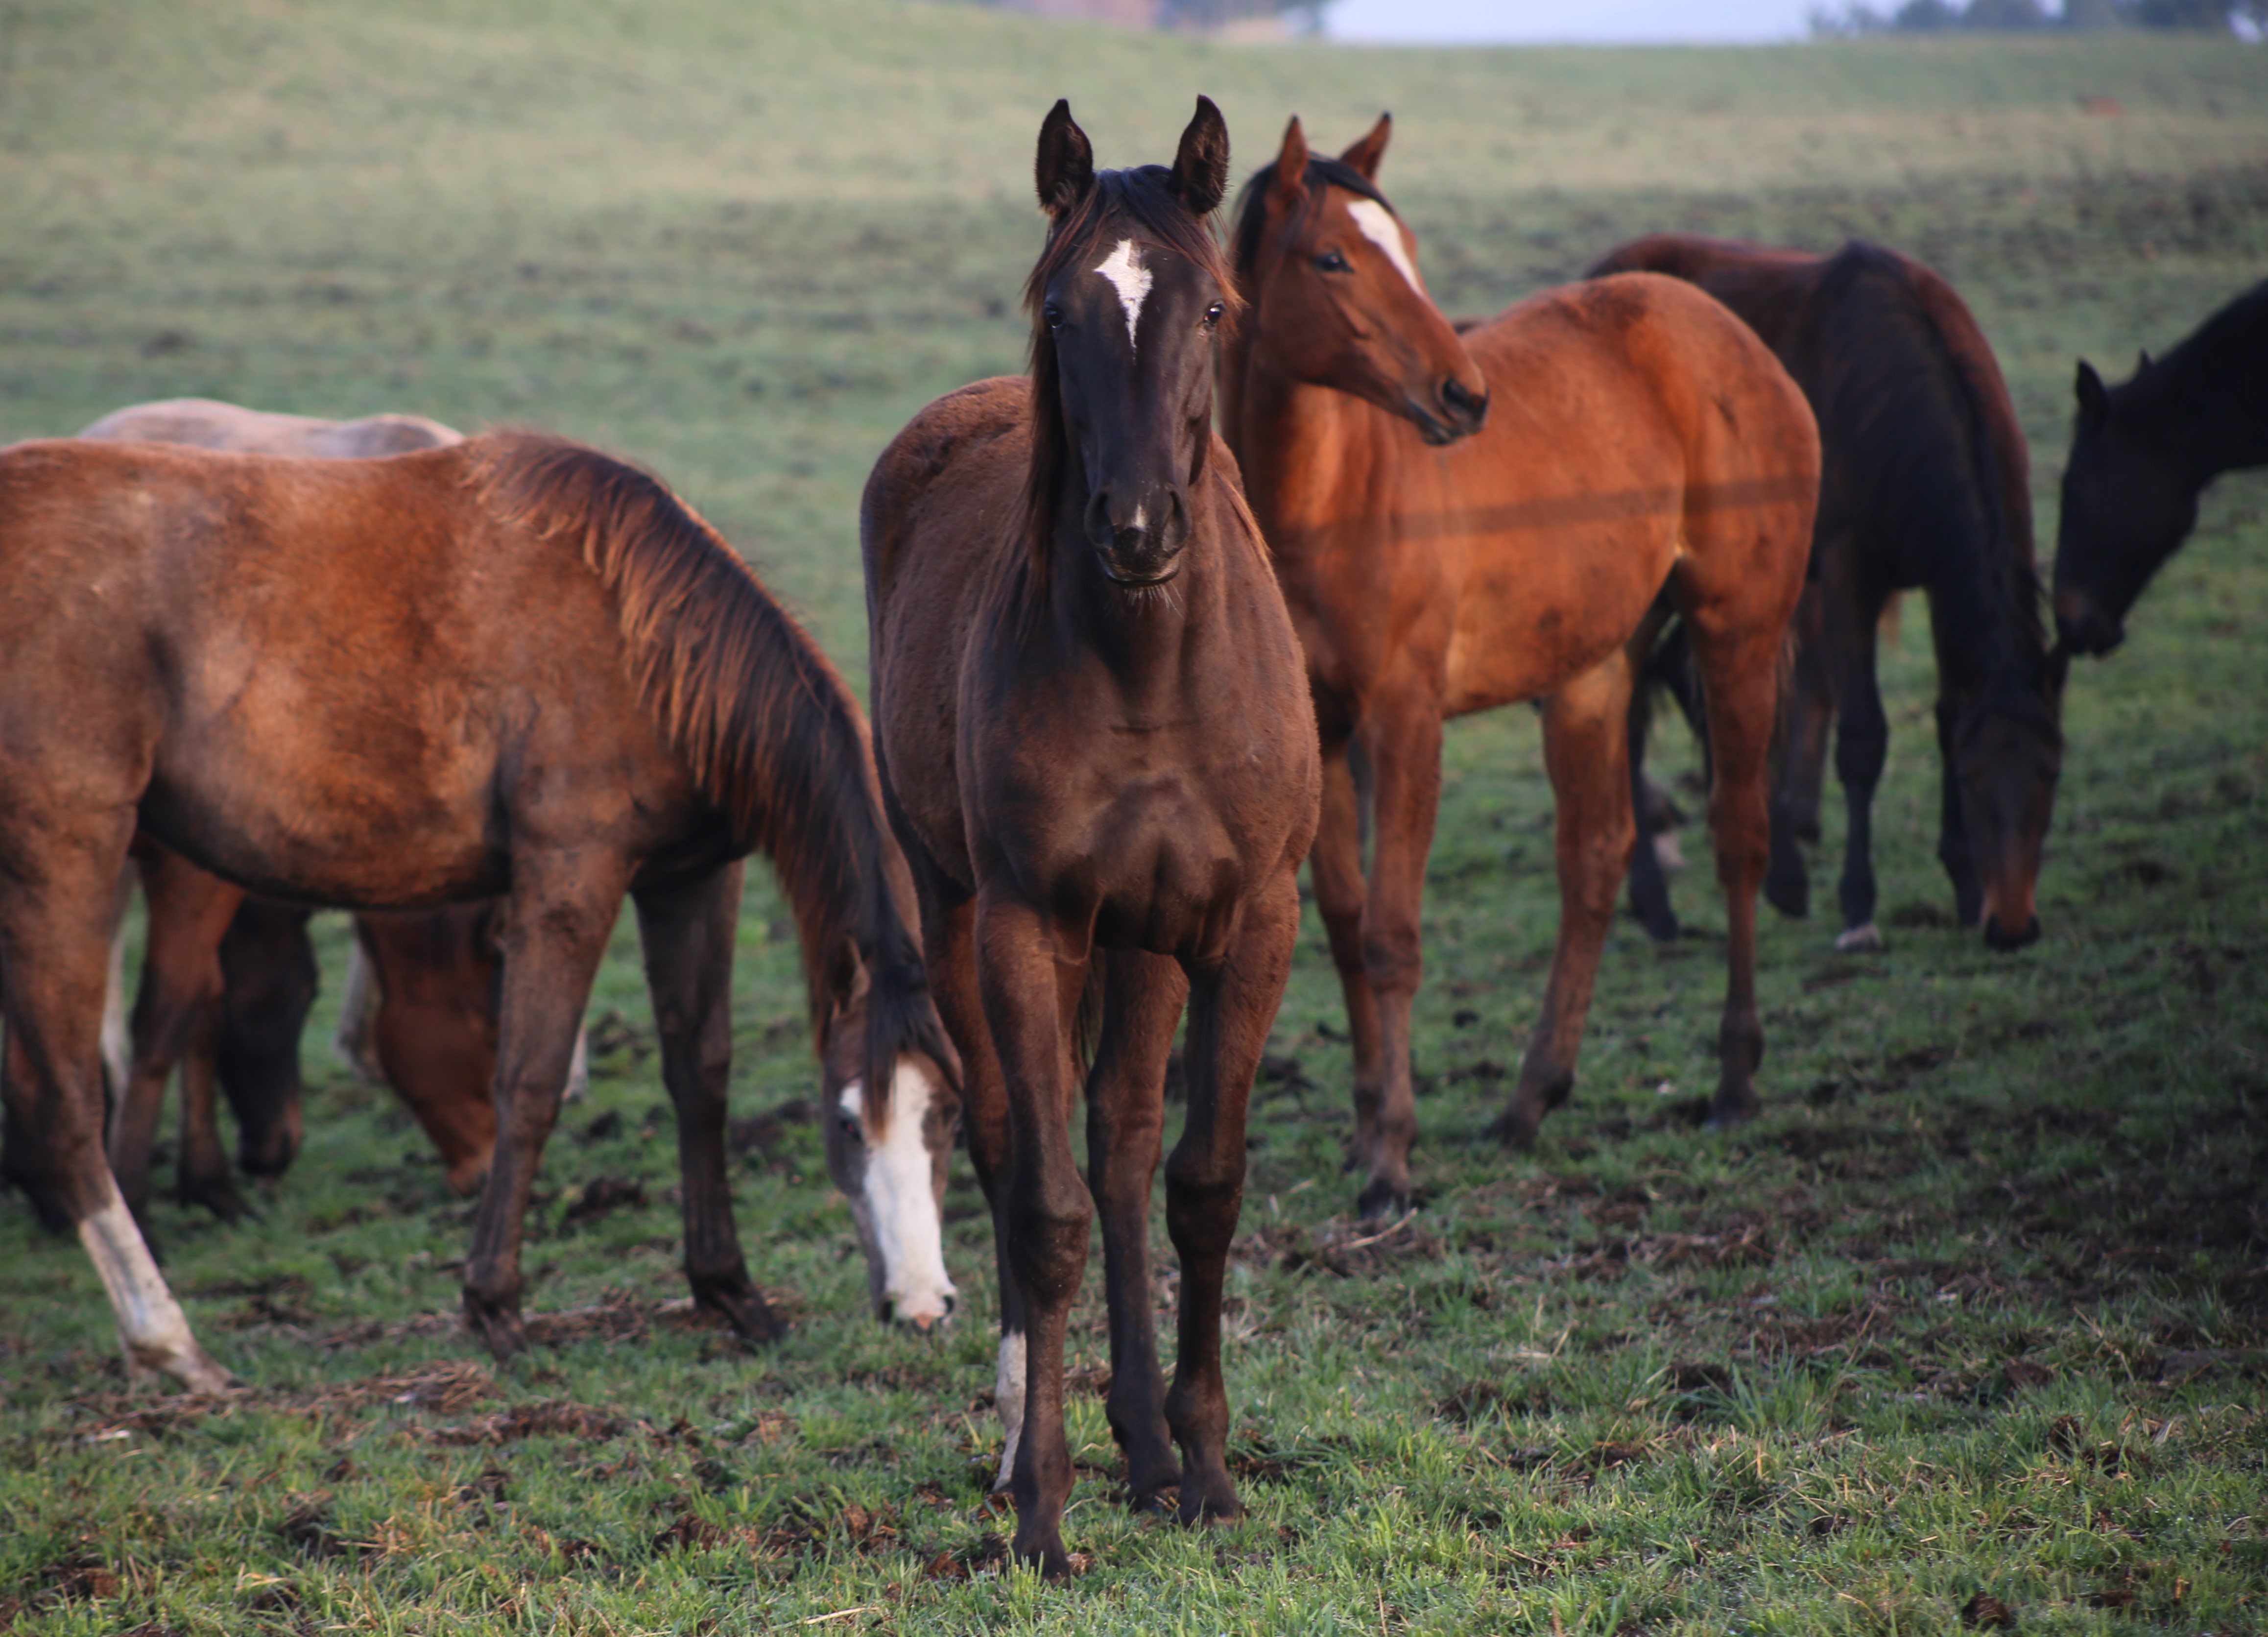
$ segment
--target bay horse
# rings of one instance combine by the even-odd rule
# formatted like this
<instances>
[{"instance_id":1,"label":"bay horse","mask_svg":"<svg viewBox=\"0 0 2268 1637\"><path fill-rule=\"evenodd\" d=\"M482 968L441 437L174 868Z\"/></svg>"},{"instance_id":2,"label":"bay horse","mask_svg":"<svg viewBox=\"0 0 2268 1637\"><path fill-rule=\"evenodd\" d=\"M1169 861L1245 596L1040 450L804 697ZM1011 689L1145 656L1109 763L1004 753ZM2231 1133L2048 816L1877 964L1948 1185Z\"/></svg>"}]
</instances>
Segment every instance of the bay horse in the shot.
<instances>
[{"instance_id":1,"label":"bay horse","mask_svg":"<svg viewBox=\"0 0 2268 1637\"><path fill-rule=\"evenodd\" d=\"M1936 721L1944 778L1938 854L1954 888L1957 917L1998 950L2019 949L2039 937L2036 885L2061 763L2060 704L2068 657L2047 644L2033 542L2026 445L1996 358L1967 306L1940 276L1896 253L1857 240L1826 256L1680 234L1637 239L1599 262L1594 277L1646 269L1691 281L1725 304L1760 336L1805 391L1819 425L1825 460L1808 585L1798 632L1766 891L1775 906L1793 916L1808 912L1808 884L1799 839L1815 840L1829 728L1848 812L1838 950L1879 949L1871 808L1887 756L1889 726L1876 678L1876 631L1885 606L1898 590L1922 587L1930 603L1939 675Z\"/></svg>"},{"instance_id":2,"label":"bay horse","mask_svg":"<svg viewBox=\"0 0 2268 1637\"><path fill-rule=\"evenodd\" d=\"M899 433L875 465L861 505L877 745L886 799L916 878L933 994L966 1067L970 1154L994 1213L1003 1315L996 1398L1007 1432L1000 1478L1017 1502L1014 1553L1055 1576L1067 1570L1059 1523L1073 1472L1064 1423L1063 1343L1100 1204L1114 1370L1106 1405L1138 1511L1160 1508L1175 1486L1183 1523L1235 1516L1241 1509L1224 1458L1228 1410L1220 1369L1222 1280L1241 1198L1249 1088L1288 976L1299 918L1295 873L1315 826L1319 770L1296 640L1226 448L1211 431L1213 344L1240 303L1208 222L1226 188L1227 130L1216 107L1201 97L1171 166L1096 172L1089 141L1059 101L1041 128L1035 177L1049 229L1023 294L1033 321L1030 377L983 380L936 401ZM1167 1217L1182 1272L1174 1385L1160 1399L1147 1252L1148 1199L1160 1151L1166 1064L1186 999L1189 1013L1186 1129L1166 1164ZM1078 1175L1067 1125L1084 1079L1089 1174Z\"/></svg>"},{"instance_id":3,"label":"bay horse","mask_svg":"<svg viewBox=\"0 0 2268 1637\"><path fill-rule=\"evenodd\" d=\"M2268 465L2268 281L2226 304L2160 360L2143 354L2128 380L2109 387L2089 363L2077 365L2075 428L2064 475L2052 596L2058 633L2074 653L2108 654L2124 638L2124 619L2152 577L2194 528L2199 494L2213 479L2229 470Z\"/></svg>"},{"instance_id":4,"label":"bay horse","mask_svg":"<svg viewBox=\"0 0 2268 1637\"><path fill-rule=\"evenodd\" d=\"M1248 183L1234 235L1235 273L1251 314L1222 351L1222 415L1303 644L1324 752L1324 808L1310 873L1347 1001L1354 1051L1359 1210L1374 1217L1408 1198L1413 1140L1410 1009L1421 973L1420 903L1438 806L1444 720L1521 699L1543 701L1545 763L1557 796L1561 920L1544 1005L1497 1133L1523 1146L1570 1091L1593 983L1634 837L1624 722L1638 661L1672 608L1691 623L1716 753L1708 807L1728 913L1728 981L1713 1115L1722 1124L1749 1117L1764 1040L1754 999L1755 895L1766 862L1765 766L1783 634L1799 594L1817 482L1818 446L1810 415L1787 374L1745 328L1687 285L1645 275L1546 291L1459 336L1425 291L1413 237L1375 182L1392 125L1384 118L1336 160L1312 153L1295 118L1275 159ZM1370 872L1364 881L1361 807L1370 806Z\"/></svg>"},{"instance_id":5,"label":"bay horse","mask_svg":"<svg viewBox=\"0 0 2268 1637\"><path fill-rule=\"evenodd\" d=\"M122 1018L123 924L115 933L104 1030L114 1097L108 1154L123 1198L139 1220L145 1210L148 1172L166 1085L178 1062L183 1077L178 1197L232 1221L247 1213L220 1141L214 1091L225 1092L239 1128L239 1163L247 1175L273 1178L288 1168L301 1142L303 1091L298 1043L317 988L307 909L252 898L143 835L132 849L149 909L143 974L124 1050L111 1046L112 1018ZM494 1113L486 1091L494 1073L495 953L475 949L493 921L488 906L470 903L423 911L431 926L387 928L382 944L358 930L350 957L335 1049L358 1071L391 1085L427 1130L458 1192L476 1188L494 1144ZM81 439L166 442L217 450L316 458L370 458L460 443L464 434L429 417L390 413L343 421L262 411L210 399L180 399L129 406L101 417L77 434ZM371 970L371 949L382 947L404 995L389 1002ZM578 1033L568 1095L577 1095L587 1076L587 1037ZM372 1044L384 1013L391 1058Z\"/></svg>"},{"instance_id":6,"label":"bay horse","mask_svg":"<svg viewBox=\"0 0 2268 1637\"><path fill-rule=\"evenodd\" d=\"M593 977L627 892L637 908L666 1085L677 1109L688 1276L696 1299L755 1339L779 1329L738 1247L724 1159L733 932L746 854L769 853L797 916L825 1095L858 1117L866 1196L887 1202L883 1287L900 1317L934 1324L951 1301L936 1228L955 1092L955 1060L925 991L906 877L882 815L865 721L838 675L717 533L652 476L590 449L528 434L497 434L389 460L316 461L218 453L156 443L33 442L0 455L0 981L11 1065L4 1088L109 1291L130 1363L207 1390L227 1379L190 1334L103 1161L96 1042L114 882L137 825L195 864L262 896L367 908L500 899L502 962L496 1095L499 1130L462 1282L467 1324L500 1357L521 1351L519 1229ZM918 1155L890 1138L906 1120L928 1138Z\"/></svg>"}]
</instances>

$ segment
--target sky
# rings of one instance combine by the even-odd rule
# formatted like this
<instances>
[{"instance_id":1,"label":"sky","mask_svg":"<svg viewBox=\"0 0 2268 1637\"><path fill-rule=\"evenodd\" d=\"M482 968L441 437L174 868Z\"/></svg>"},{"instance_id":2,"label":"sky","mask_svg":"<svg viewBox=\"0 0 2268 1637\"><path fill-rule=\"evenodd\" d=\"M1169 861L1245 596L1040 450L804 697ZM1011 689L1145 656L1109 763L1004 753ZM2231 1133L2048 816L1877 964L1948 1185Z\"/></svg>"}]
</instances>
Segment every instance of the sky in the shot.
<instances>
[{"instance_id":1,"label":"sky","mask_svg":"<svg viewBox=\"0 0 2268 1637\"><path fill-rule=\"evenodd\" d=\"M1325 13L1327 34L1335 39L1399 43L1558 42L1754 42L1799 39L1807 33L1807 18L1819 0L1334 0Z\"/></svg>"}]
</instances>

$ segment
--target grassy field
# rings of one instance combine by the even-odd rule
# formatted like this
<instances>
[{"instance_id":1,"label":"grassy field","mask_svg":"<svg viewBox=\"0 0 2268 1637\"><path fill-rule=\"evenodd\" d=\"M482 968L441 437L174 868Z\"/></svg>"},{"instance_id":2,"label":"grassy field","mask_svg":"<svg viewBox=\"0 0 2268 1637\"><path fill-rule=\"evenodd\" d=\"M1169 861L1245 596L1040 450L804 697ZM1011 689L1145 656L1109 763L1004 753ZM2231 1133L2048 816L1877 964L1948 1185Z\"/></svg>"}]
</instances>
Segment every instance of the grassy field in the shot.
<instances>
[{"instance_id":1,"label":"grassy field","mask_svg":"<svg viewBox=\"0 0 2268 1637\"><path fill-rule=\"evenodd\" d=\"M1453 730L1419 1015L1422 1210L1381 1235L1346 1220L1347 1060L1319 927L1310 925L1259 1096L1227 1363L1248 1523L1199 1534L1123 1515L1102 1406L1099 1276L1075 1327L1077 1490L1065 1532L1093 1567L1062 1588L999 1569L990 1233L963 1167L947 1212L964 1316L942 1339L887 1333L867 1318L849 1215L825 1184L790 934L769 886L752 887L740 934L735 1186L755 1273L800 1322L761 1354L680 1313L668 1117L628 928L600 977L594 1088L554 1141L527 1250L546 1348L493 1370L452 1321L468 1216L405 1117L312 1049L308 1149L247 1227L158 1207L166 1265L206 1341L254 1390L224 1405L129 1395L86 1259L0 1198L0 1626L39 1633L373 1631L1913 1632L2014 1618L2025 1631L2268 1631L2268 709L2257 625L2268 603L2268 480L2226 481L2111 661L2078 669L2038 947L2007 959L1954 929L1937 866L1926 614L1912 607L1886 664L1894 742L1877 822L1889 954L1837 957L1825 921L1765 925L1766 1118L1732 1138L1687 1123L1712 1077L1722 918L1697 868L1676 887L1692 934L1656 951L1627 923L1610 943L1576 1100L1519 1159L1479 1139L1538 1003L1557 902L1534 719L1513 710ZM1826 247L1860 232L1926 258L1967 294L2013 380L2050 540L2074 354L2121 373L2268 267L2268 54L2180 39L1870 41L1756 51L1392 52L1123 38L946 4L839 0L358 5L338 0L11 0L0 15L0 439L63 433L126 402L192 393L323 415L387 409L560 429L652 463L754 557L855 678L865 669L854 501L873 453L930 396L1021 359L1014 291L1038 245L1026 178L1039 116L1067 92L1108 164L1163 159L1198 89L1221 101L1248 173L1294 109L1334 145L1391 107L1399 132L1384 177L1451 312L1483 312L1572 275L1624 236L1678 226ZM634 1184L614 1210L578 1209L600 1177ZM322 926L332 996L343 933Z\"/></svg>"}]
</instances>

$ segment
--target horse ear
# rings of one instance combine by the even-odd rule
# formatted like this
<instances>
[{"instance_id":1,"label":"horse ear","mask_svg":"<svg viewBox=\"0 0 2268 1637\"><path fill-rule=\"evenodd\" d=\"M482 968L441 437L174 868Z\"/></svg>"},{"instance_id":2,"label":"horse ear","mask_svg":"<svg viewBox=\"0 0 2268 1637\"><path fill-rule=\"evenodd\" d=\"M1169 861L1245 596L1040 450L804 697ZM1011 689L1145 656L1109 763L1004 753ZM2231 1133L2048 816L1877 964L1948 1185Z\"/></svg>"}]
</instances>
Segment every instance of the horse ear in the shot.
<instances>
[{"instance_id":1,"label":"horse ear","mask_svg":"<svg viewBox=\"0 0 2268 1637\"><path fill-rule=\"evenodd\" d=\"M1059 100L1043 122L1038 142L1035 172L1036 189L1042 208L1051 216L1059 216L1082 200L1094 184L1094 166L1091 143L1072 118L1067 100Z\"/></svg>"},{"instance_id":2,"label":"horse ear","mask_svg":"<svg viewBox=\"0 0 2268 1637\"><path fill-rule=\"evenodd\" d=\"M1275 164L1274 192L1278 203L1289 206L1304 198L1307 186L1306 176L1310 152L1299 117L1295 114L1288 121L1280 151Z\"/></svg>"},{"instance_id":3,"label":"horse ear","mask_svg":"<svg viewBox=\"0 0 2268 1637\"><path fill-rule=\"evenodd\" d=\"M1182 134L1167 187L1198 218L1209 216L1219 207L1227 190L1229 169L1229 139L1224 117L1210 98L1199 94L1193 117Z\"/></svg>"},{"instance_id":4,"label":"horse ear","mask_svg":"<svg viewBox=\"0 0 2268 1637\"><path fill-rule=\"evenodd\" d=\"M2110 409L2107 390L2101 378L2090 363L2083 359L2078 363L2075 387L2081 427L2090 431L2100 427L2107 418Z\"/></svg>"},{"instance_id":5,"label":"horse ear","mask_svg":"<svg viewBox=\"0 0 2268 1637\"><path fill-rule=\"evenodd\" d=\"M1382 113L1369 133L1344 151L1339 158L1369 181L1375 182L1380 165L1391 135L1392 122L1390 113Z\"/></svg>"}]
</instances>

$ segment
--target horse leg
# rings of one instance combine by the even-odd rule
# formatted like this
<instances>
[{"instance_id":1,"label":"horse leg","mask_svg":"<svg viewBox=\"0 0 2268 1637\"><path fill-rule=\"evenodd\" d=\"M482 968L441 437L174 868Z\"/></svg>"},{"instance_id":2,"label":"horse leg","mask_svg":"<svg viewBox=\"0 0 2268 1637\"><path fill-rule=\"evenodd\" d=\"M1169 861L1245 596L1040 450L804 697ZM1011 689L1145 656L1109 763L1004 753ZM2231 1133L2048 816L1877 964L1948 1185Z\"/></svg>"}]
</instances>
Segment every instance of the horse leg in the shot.
<instances>
[{"instance_id":1,"label":"horse leg","mask_svg":"<svg viewBox=\"0 0 2268 1637\"><path fill-rule=\"evenodd\" d=\"M1308 861L1311 882L1344 994L1354 1066L1355 1137L1351 1163L1368 1169L1374 1151L1377 1119L1384 1078L1377 998L1371 985L1365 961L1362 921L1366 895L1361 843L1361 792L1350 763L1348 741L1343 738L1323 745L1322 816Z\"/></svg>"},{"instance_id":2,"label":"horse leg","mask_svg":"<svg viewBox=\"0 0 2268 1637\"><path fill-rule=\"evenodd\" d=\"M1934 709L1942 771L1940 830L1938 855L1955 892L1957 924L1963 927L1977 926L1983 917L1983 890L1968 837L1955 759L1955 733L1961 709L1953 699L1940 696Z\"/></svg>"},{"instance_id":3,"label":"horse leg","mask_svg":"<svg viewBox=\"0 0 2268 1637\"><path fill-rule=\"evenodd\" d=\"M1373 1143L1357 1208L1364 1218L1377 1218L1405 1205L1410 1193L1409 1157L1418 1133L1414 1101L1411 1009L1422 974L1422 907L1425 870L1438 815L1442 726L1436 697L1411 691L1397 702L1401 708L1376 712L1364 723L1365 749L1373 773L1374 837L1371 874L1362 926L1364 966L1377 1006L1381 1080Z\"/></svg>"},{"instance_id":4,"label":"horse leg","mask_svg":"<svg viewBox=\"0 0 2268 1637\"><path fill-rule=\"evenodd\" d=\"M335 1057L354 1078L372 1084L384 1083L385 1078L376 1044L376 1031L382 992L372 959L358 937L350 947L349 962L343 985L339 1020L331 1047Z\"/></svg>"},{"instance_id":5,"label":"horse leg","mask_svg":"<svg viewBox=\"0 0 2268 1637\"><path fill-rule=\"evenodd\" d=\"M1232 946L1217 970L1193 975L1187 1058L1189 1088L1185 1129L1167 1165L1167 1223L1182 1268L1176 1368L1165 1413L1184 1457L1179 1515L1185 1524L1239 1516L1242 1510L1225 1462L1228 1411L1220 1361L1222 1296L1227 1257L1241 1208L1246 1165L1245 1132L1250 1089L1289 975L1300 922L1295 876L1289 869L1248 899Z\"/></svg>"},{"instance_id":6,"label":"horse leg","mask_svg":"<svg viewBox=\"0 0 2268 1637\"><path fill-rule=\"evenodd\" d=\"M54 1182L59 1169L54 1164L38 1127L31 1119L31 1071L22 1051L20 1034L0 1028L0 1191L11 1186L19 1189L29 1201L41 1228L51 1235L70 1231L73 1223Z\"/></svg>"},{"instance_id":7,"label":"horse leg","mask_svg":"<svg viewBox=\"0 0 2268 1637\"><path fill-rule=\"evenodd\" d=\"M4 1089L18 1125L36 1133L50 1194L76 1228L111 1300L130 1372L163 1372L195 1391L222 1391L232 1379L199 1346L158 1270L107 1163L100 1116L100 1022L115 881L134 823L130 807L119 812L92 836L70 837L48 814L21 814L0 895L0 976L11 1063Z\"/></svg>"},{"instance_id":8,"label":"horse leg","mask_svg":"<svg viewBox=\"0 0 2268 1637\"><path fill-rule=\"evenodd\" d=\"M1818 582L1807 584L1793 623L1793 659L1782 741L1779 775L1771 796L1770 858L1764 889L1768 903L1794 919L1808 916L1809 874L1800 844L1816 843L1820 836L1819 816L1830 732L1835 719L1833 677L1829 658L1822 608L1824 592Z\"/></svg>"},{"instance_id":9,"label":"horse leg","mask_svg":"<svg viewBox=\"0 0 2268 1637\"><path fill-rule=\"evenodd\" d=\"M238 1164L249 1176L273 1179L291 1167L305 1137L299 1043L320 984L306 908L248 898L232 918L219 947L225 992L217 1038L217 1075L239 1126Z\"/></svg>"},{"instance_id":10,"label":"horse leg","mask_svg":"<svg viewBox=\"0 0 2268 1637\"><path fill-rule=\"evenodd\" d=\"M236 1190L217 1122L217 1061L223 1005L217 1001L198 1007L180 1053L180 1152L176 1169L177 1198L184 1206L202 1206L223 1221L234 1223L256 1214Z\"/></svg>"},{"instance_id":11,"label":"horse leg","mask_svg":"<svg viewBox=\"0 0 2268 1637\"><path fill-rule=\"evenodd\" d=\"M1113 1374L1105 1407L1115 1437L1126 1455L1130 1502L1135 1512L1161 1509L1164 1492L1180 1485L1182 1470L1173 1453L1163 1409L1164 1389L1157 1358L1148 1240L1149 1201L1160 1152L1166 1063L1189 988L1185 977L1171 958L1135 951L1108 954L1102 1029L1088 1091L1089 1186L1097 1204L1103 1242Z\"/></svg>"},{"instance_id":12,"label":"horse leg","mask_svg":"<svg viewBox=\"0 0 2268 1637\"><path fill-rule=\"evenodd\" d=\"M1006 1240L1006 1257L1023 1297L1026 1343L1023 1420L1010 1488L1019 1512L1013 1552L1054 1578L1070 1571L1059 1525L1073 1477L1063 1414L1063 1358L1068 1313L1083 1276L1094 1205L1072 1153L1068 1134L1068 1029L1084 979L1084 963L1060 960L1054 929L1036 909L987 893L978 897L974 927L983 1013L1005 1074L1010 1167L996 1223Z\"/></svg>"},{"instance_id":13,"label":"horse leg","mask_svg":"<svg viewBox=\"0 0 2268 1637\"><path fill-rule=\"evenodd\" d=\"M1543 736L1546 766L1557 801L1557 863L1562 911L1544 1004L1528 1045L1511 1102L1491 1129L1507 1143L1528 1147L1548 1111L1567 1102L1603 946L1611 924L1617 887L1624 876L1635 838L1624 734L1634 668L1629 650L1623 650L1556 691L1544 705ZM1710 702L1713 753L1715 722L1713 696Z\"/></svg>"},{"instance_id":14,"label":"horse leg","mask_svg":"<svg viewBox=\"0 0 2268 1637\"><path fill-rule=\"evenodd\" d=\"M133 1059L125 984L126 938L125 918L139 872L130 857L119 876L114 899L100 1039L107 1101L113 1109L123 1097Z\"/></svg>"},{"instance_id":15,"label":"horse leg","mask_svg":"<svg viewBox=\"0 0 2268 1637\"><path fill-rule=\"evenodd\" d=\"M664 1082L676 1110L685 1241L685 1271L697 1304L724 1313L741 1335L756 1343L773 1340L784 1330L750 1278L735 1229L725 1159L731 1040L730 981L744 866L736 862L705 874L634 895L659 1044Z\"/></svg>"},{"instance_id":16,"label":"horse leg","mask_svg":"<svg viewBox=\"0 0 2268 1637\"><path fill-rule=\"evenodd\" d=\"M1669 897L1668 882L1648 821L1650 806L1643 763L1651 719L1651 686L1656 653L1647 651L1638 682L1632 689L1627 716L1627 738L1632 806L1638 837L1629 871L1629 889L1632 911L1651 938L1660 942L1673 942L1679 937L1680 926Z\"/></svg>"},{"instance_id":17,"label":"horse leg","mask_svg":"<svg viewBox=\"0 0 2268 1637\"><path fill-rule=\"evenodd\" d=\"M1759 1110L1753 1078L1764 1052L1764 1037L1756 1001L1756 899L1772 851L1769 762L1778 704L1778 645L1776 632L1720 631L1705 619L1696 622L1696 648L1703 668L1715 752L1710 795L1711 826L1727 917L1727 991L1719 1034L1720 1077L1709 1122L1718 1129L1748 1120Z\"/></svg>"},{"instance_id":18,"label":"horse leg","mask_svg":"<svg viewBox=\"0 0 2268 1637\"><path fill-rule=\"evenodd\" d=\"M1871 816L1873 800L1886 761L1889 729L1876 675L1876 622L1880 602L1838 597L1828 611L1827 626L1835 671L1837 711L1837 773L1845 788L1847 808L1846 851L1839 892L1844 929L1836 939L1835 948L1845 953L1879 950L1884 943L1875 925L1876 882L1871 858Z\"/></svg>"},{"instance_id":19,"label":"horse leg","mask_svg":"<svg viewBox=\"0 0 2268 1637\"><path fill-rule=\"evenodd\" d=\"M534 1177L562 1098L575 1034L626 886L617 860L605 859L603 866L540 856L514 861L513 886L504 910L498 1059L495 1092L499 1138L475 1216L475 1234L465 1267L461 1297L468 1327L501 1360L524 1351L527 1344L521 1316L520 1238Z\"/></svg>"},{"instance_id":20,"label":"horse leg","mask_svg":"<svg viewBox=\"0 0 2268 1637\"><path fill-rule=\"evenodd\" d=\"M149 1169L167 1081L195 1030L210 1029L225 987L217 951L231 919L244 899L243 892L166 848L151 844L139 849L148 914L143 978L132 1014L133 1052L125 1092L113 1117L108 1158L121 1193L139 1219L146 1210ZM220 1156L220 1202L213 1207L228 1220L243 1208L227 1181L225 1154Z\"/></svg>"}]
</instances>

